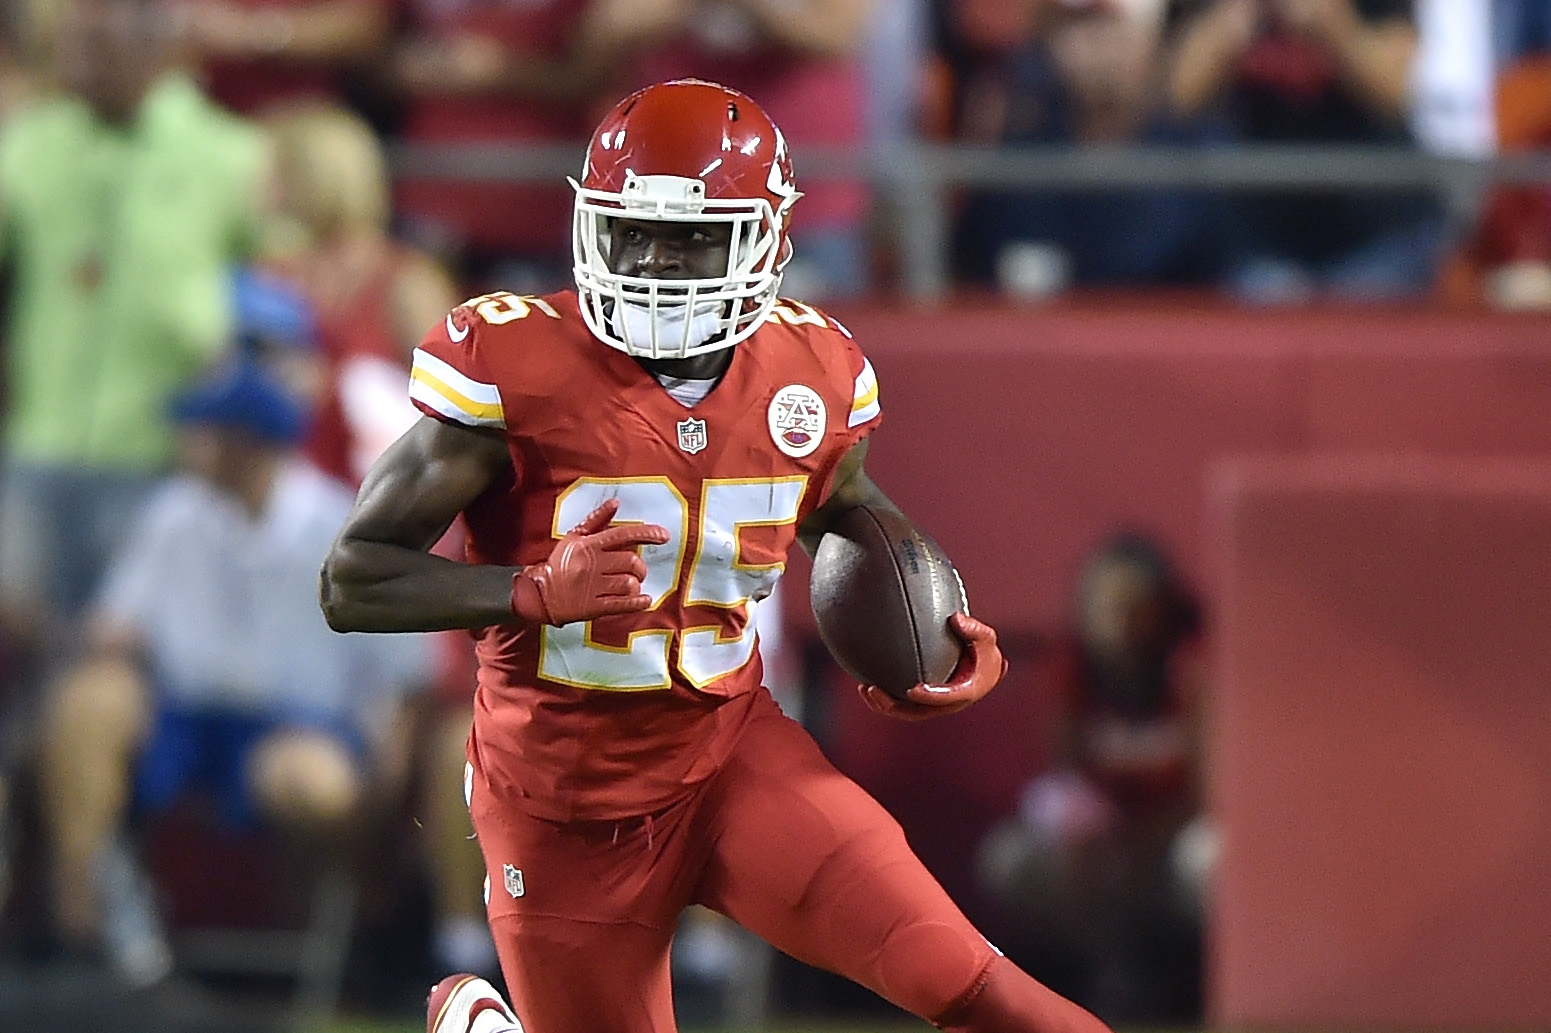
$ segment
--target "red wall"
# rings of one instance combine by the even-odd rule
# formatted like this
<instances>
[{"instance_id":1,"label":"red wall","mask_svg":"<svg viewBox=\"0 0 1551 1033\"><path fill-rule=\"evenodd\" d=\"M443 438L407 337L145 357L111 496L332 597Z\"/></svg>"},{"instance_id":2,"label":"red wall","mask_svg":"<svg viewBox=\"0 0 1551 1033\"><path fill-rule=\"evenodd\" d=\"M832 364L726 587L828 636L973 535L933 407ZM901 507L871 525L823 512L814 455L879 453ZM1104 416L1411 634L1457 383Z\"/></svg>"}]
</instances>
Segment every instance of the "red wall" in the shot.
<instances>
[{"instance_id":1,"label":"red wall","mask_svg":"<svg viewBox=\"0 0 1551 1033\"><path fill-rule=\"evenodd\" d=\"M1432 1029L1551 1029L1551 820L1551 698L1551 462L1393 457L1360 460L1311 458L1228 463L1213 484L1223 562L1219 601L1220 677L1212 770L1214 809L1225 838L1212 925L1212 1019L1231 1028Z\"/></svg>"},{"instance_id":2,"label":"red wall","mask_svg":"<svg viewBox=\"0 0 1551 1033\"><path fill-rule=\"evenodd\" d=\"M1320 454L1339 468L1353 454L1358 485L1397 454L1467 472L1484 459L1551 460L1551 319L1374 308L1257 311L1217 306L1101 301L1054 306L878 307L838 311L877 368L885 417L868 462L875 480L942 543L961 569L977 612L1020 641L1063 625L1074 570L1098 540L1123 526L1161 539L1205 597L1209 628L1248 618L1218 596L1224 543L1209 524L1209 474L1224 461ZM1467 564L1483 533L1498 545L1452 597L1418 603L1399 551L1384 552L1383 581L1336 591L1328 608L1287 609L1280 597L1252 596L1257 629L1274 638L1284 611L1299 620L1271 677L1222 678L1228 732L1221 739L1231 882L1214 916L1213 1014L1223 1021L1378 1028L1385 1025L1551 1025L1542 992L1519 993L1536 964L1551 987L1551 960L1529 943L1551 918L1542 873L1548 869L1545 681L1492 685L1507 663L1474 645L1551 643L1544 607L1497 607L1491 588L1506 577L1523 603L1527 571L1551 585L1544 559L1516 571L1496 517L1457 500L1404 518L1447 522L1450 564ZM838 695L826 743L833 757L898 815L925 861L968 906L974 903L967 868L978 838L1042 761L1045 697L1037 652L1019 647L1007 686L968 714L916 727L885 721ZM1348 533L1344 505L1372 513L1375 496L1334 500L1273 559L1330 581L1388 539ZM1407 602L1377 634L1352 627L1382 612L1385 591ZM1350 795L1307 795L1308 779L1323 771ZM1272 564L1276 536L1263 528L1252 557ZM811 621L799 590L787 594L799 628ZM1327 639L1304 663L1299 639L1318 632ZM1451 626L1450 613L1464 605L1470 620ZM1534 721L1512 721L1539 701ZM1544 647L1528 654L1543 674ZM1498 637L1471 635L1500 622Z\"/></svg>"}]
</instances>

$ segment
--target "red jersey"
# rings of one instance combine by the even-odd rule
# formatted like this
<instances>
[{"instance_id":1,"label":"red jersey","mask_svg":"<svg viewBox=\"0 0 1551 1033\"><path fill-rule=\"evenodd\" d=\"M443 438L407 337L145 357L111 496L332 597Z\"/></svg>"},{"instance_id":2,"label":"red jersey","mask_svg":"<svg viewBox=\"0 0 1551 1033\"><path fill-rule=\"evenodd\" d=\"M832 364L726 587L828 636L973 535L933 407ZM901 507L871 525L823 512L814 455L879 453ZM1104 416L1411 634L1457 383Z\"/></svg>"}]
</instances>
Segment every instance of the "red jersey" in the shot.
<instances>
[{"instance_id":1,"label":"red jersey","mask_svg":"<svg viewBox=\"0 0 1551 1033\"><path fill-rule=\"evenodd\" d=\"M1134 814L1192 807L1195 790L1195 712L1199 706L1200 643L1187 638L1174 645L1165 659L1151 698L1127 701L1106 690L1103 672L1086 659L1081 645L1074 639L1061 646L1056 674L1066 741L1060 745L1061 759L1083 773L1125 812Z\"/></svg>"},{"instance_id":2,"label":"red jersey","mask_svg":"<svg viewBox=\"0 0 1551 1033\"><path fill-rule=\"evenodd\" d=\"M543 561L559 538L606 498L620 499L617 522L648 521L669 529L667 544L641 548L649 572L641 588L654 602L648 611L556 627L512 624L486 630L478 642L479 674L471 750L492 790L531 813L550 820L607 819L656 812L714 772L731 751L762 677L751 612L777 582L800 523L828 497L839 459L881 421L874 371L841 327L808 306L782 301L757 333L736 346L726 375L704 400L686 409L631 357L597 340L585 327L573 290L538 298L496 294L468 302L430 333L415 354L410 395L424 413L445 421L504 430L512 460L513 478L492 487L466 511L469 561L517 566Z\"/></svg>"}]
</instances>

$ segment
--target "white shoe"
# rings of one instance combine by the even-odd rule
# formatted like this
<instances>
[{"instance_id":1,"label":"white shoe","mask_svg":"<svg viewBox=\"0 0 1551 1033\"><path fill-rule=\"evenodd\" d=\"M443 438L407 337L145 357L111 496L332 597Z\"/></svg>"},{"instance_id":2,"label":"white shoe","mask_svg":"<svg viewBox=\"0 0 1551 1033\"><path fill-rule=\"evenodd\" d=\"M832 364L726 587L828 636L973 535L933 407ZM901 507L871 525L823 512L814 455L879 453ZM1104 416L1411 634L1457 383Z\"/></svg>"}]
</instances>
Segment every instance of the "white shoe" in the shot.
<instances>
[{"instance_id":1,"label":"white shoe","mask_svg":"<svg viewBox=\"0 0 1551 1033\"><path fill-rule=\"evenodd\" d=\"M458 974L442 979L430 992L427 1002L427 1033L523 1033L521 1023L495 988L483 978L469 974Z\"/></svg>"},{"instance_id":2,"label":"white shoe","mask_svg":"<svg viewBox=\"0 0 1551 1033\"><path fill-rule=\"evenodd\" d=\"M130 988L141 989L154 985L169 975L173 967L173 956L155 903L153 886L128 849L115 840L98 855L96 871L97 886L102 906L102 942L111 967L121 982Z\"/></svg>"}]
</instances>

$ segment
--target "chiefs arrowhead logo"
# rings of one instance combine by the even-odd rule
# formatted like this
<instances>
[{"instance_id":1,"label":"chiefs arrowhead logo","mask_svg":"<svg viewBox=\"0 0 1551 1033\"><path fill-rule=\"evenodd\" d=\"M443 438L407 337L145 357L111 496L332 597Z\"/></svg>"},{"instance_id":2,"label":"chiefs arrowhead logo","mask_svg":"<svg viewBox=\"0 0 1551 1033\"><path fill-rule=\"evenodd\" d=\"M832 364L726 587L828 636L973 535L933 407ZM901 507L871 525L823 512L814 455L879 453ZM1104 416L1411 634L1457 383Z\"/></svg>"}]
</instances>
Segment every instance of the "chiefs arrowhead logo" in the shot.
<instances>
[{"instance_id":1,"label":"chiefs arrowhead logo","mask_svg":"<svg viewBox=\"0 0 1551 1033\"><path fill-rule=\"evenodd\" d=\"M827 422L826 406L817 392L805 385L793 384L779 389L771 400L767 413L767 422L772 439L781 452L795 458L808 456L817 450L822 442Z\"/></svg>"}]
</instances>

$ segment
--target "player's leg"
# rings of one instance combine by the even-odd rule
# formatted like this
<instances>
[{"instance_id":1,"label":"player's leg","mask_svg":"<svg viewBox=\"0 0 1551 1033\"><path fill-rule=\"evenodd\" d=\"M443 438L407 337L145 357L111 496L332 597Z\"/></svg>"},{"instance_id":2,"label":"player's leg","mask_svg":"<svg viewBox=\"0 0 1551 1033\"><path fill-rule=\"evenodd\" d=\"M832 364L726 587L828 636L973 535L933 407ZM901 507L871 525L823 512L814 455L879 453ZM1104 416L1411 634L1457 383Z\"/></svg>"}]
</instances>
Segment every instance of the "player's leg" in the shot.
<instances>
[{"instance_id":1,"label":"player's leg","mask_svg":"<svg viewBox=\"0 0 1551 1033\"><path fill-rule=\"evenodd\" d=\"M693 867L683 860L685 804L647 821L552 823L534 818L513 807L496 805L476 766L470 808L487 869L490 923L513 1010L533 1033L670 1033L674 1027L668 950L680 911L687 905Z\"/></svg>"},{"instance_id":2,"label":"player's leg","mask_svg":"<svg viewBox=\"0 0 1551 1033\"><path fill-rule=\"evenodd\" d=\"M607 924L553 914L494 917L490 923L511 1005L531 1029L569 1033L670 1033L674 1028L668 949L672 931L626 923Z\"/></svg>"},{"instance_id":3,"label":"player's leg","mask_svg":"<svg viewBox=\"0 0 1551 1033\"><path fill-rule=\"evenodd\" d=\"M843 974L933 1024L967 1033L1104 1033L1102 1022L1032 979L993 950L909 849L897 822L857 785L836 771L801 727L775 713L752 720L737 750L707 791L700 833L715 843L696 900L721 910L799 960Z\"/></svg>"},{"instance_id":4,"label":"player's leg","mask_svg":"<svg viewBox=\"0 0 1551 1033\"><path fill-rule=\"evenodd\" d=\"M931 1022L950 1033L1106 1033L1108 1028L1094 1015L1035 980L1005 957L997 956L986 971L980 985Z\"/></svg>"}]
</instances>

